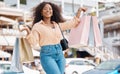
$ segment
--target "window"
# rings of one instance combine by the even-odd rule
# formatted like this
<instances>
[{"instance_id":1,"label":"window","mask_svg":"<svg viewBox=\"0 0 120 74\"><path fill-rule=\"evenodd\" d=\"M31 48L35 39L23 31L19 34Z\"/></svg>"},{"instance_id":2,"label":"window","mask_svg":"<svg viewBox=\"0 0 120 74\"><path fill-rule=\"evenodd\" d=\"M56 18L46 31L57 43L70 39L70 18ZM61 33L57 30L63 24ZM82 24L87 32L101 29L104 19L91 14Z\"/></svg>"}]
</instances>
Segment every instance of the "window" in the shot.
<instances>
[{"instance_id":1,"label":"window","mask_svg":"<svg viewBox=\"0 0 120 74\"><path fill-rule=\"evenodd\" d=\"M20 4L25 4L26 5L27 4L26 0L20 0Z\"/></svg>"},{"instance_id":2,"label":"window","mask_svg":"<svg viewBox=\"0 0 120 74\"><path fill-rule=\"evenodd\" d=\"M68 64L75 65L83 65L85 63L82 61L72 61Z\"/></svg>"}]
</instances>

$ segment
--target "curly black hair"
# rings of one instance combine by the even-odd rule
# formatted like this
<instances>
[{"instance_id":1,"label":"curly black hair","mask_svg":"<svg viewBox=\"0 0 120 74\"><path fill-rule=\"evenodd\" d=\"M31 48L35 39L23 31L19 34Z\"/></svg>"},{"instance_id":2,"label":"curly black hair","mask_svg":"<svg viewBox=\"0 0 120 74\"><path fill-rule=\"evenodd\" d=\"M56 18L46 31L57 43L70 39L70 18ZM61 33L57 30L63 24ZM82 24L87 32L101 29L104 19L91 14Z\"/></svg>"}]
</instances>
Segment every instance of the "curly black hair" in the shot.
<instances>
[{"instance_id":1,"label":"curly black hair","mask_svg":"<svg viewBox=\"0 0 120 74\"><path fill-rule=\"evenodd\" d=\"M41 13L39 12L42 12L43 9L46 4L50 4L53 10L53 14L51 18L51 21L55 21L56 23L63 22L66 20L62 17L61 13L61 9L60 6L57 5L53 3L49 2L43 2L39 4L33 9L33 19L34 17L33 21L33 25L41 20L43 20L43 17Z\"/></svg>"}]
</instances>

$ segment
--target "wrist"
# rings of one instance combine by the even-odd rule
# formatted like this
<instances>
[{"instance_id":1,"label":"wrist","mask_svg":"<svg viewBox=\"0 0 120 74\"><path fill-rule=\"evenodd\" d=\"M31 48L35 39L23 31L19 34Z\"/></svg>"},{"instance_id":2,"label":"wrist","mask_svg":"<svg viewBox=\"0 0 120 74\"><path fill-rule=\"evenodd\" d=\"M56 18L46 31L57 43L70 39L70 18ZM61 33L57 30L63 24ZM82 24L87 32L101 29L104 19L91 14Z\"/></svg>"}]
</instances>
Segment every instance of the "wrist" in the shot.
<instances>
[{"instance_id":1,"label":"wrist","mask_svg":"<svg viewBox=\"0 0 120 74\"><path fill-rule=\"evenodd\" d=\"M27 35L31 34L30 33L30 29L28 27L27 29Z\"/></svg>"},{"instance_id":2,"label":"wrist","mask_svg":"<svg viewBox=\"0 0 120 74\"><path fill-rule=\"evenodd\" d=\"M76 14L76 17L79 18L82 11L82 8L79 8Z\"/></svg>"},{"instance_id":3,"label":"wrist","mask_svg":"<svg viewBox=\"0 0 120 74\"><path fill-rule=\"evenodd\" d=\"M79 11L76 13L76 17L79 18L81 13L81 11Z\"/></svg>"}]
</instances>

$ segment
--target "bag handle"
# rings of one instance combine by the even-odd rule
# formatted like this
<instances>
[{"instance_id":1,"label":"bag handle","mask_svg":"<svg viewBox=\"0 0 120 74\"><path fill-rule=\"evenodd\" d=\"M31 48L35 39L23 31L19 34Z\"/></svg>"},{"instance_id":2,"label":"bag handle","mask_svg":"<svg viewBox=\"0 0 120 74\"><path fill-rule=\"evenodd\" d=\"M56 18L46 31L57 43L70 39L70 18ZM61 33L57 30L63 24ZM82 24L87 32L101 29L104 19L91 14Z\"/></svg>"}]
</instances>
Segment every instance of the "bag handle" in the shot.
<instances>
[{"instance_id":1,"label":"bag handle","mask_svg":"<svg viewBox=\"0 0 120 74\"><path fill-rule=\"evenodd\" d=\"M61 32L63 39L65 39L65 37L63 33L59 24L58 22L58 25Z\"/></svg>"}]
</instances>

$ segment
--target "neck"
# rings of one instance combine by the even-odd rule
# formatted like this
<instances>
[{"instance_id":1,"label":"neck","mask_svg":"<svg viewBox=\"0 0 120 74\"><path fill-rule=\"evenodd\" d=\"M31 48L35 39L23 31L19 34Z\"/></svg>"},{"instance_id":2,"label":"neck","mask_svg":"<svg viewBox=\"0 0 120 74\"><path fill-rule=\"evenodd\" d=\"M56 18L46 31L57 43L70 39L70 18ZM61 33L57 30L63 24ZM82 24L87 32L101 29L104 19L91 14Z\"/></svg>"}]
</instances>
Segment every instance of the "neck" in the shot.
<instances>
[{"instance_id":1,"label":"neck","mask_svg":"<svg viewBox=\"0 0 120 74\"><path fill-rule=\"evenodd\" d=\"M51 19L49 18L45 18L42 20L46 23L44 24L51 24Z\"/></svg>"}]
</instances>

